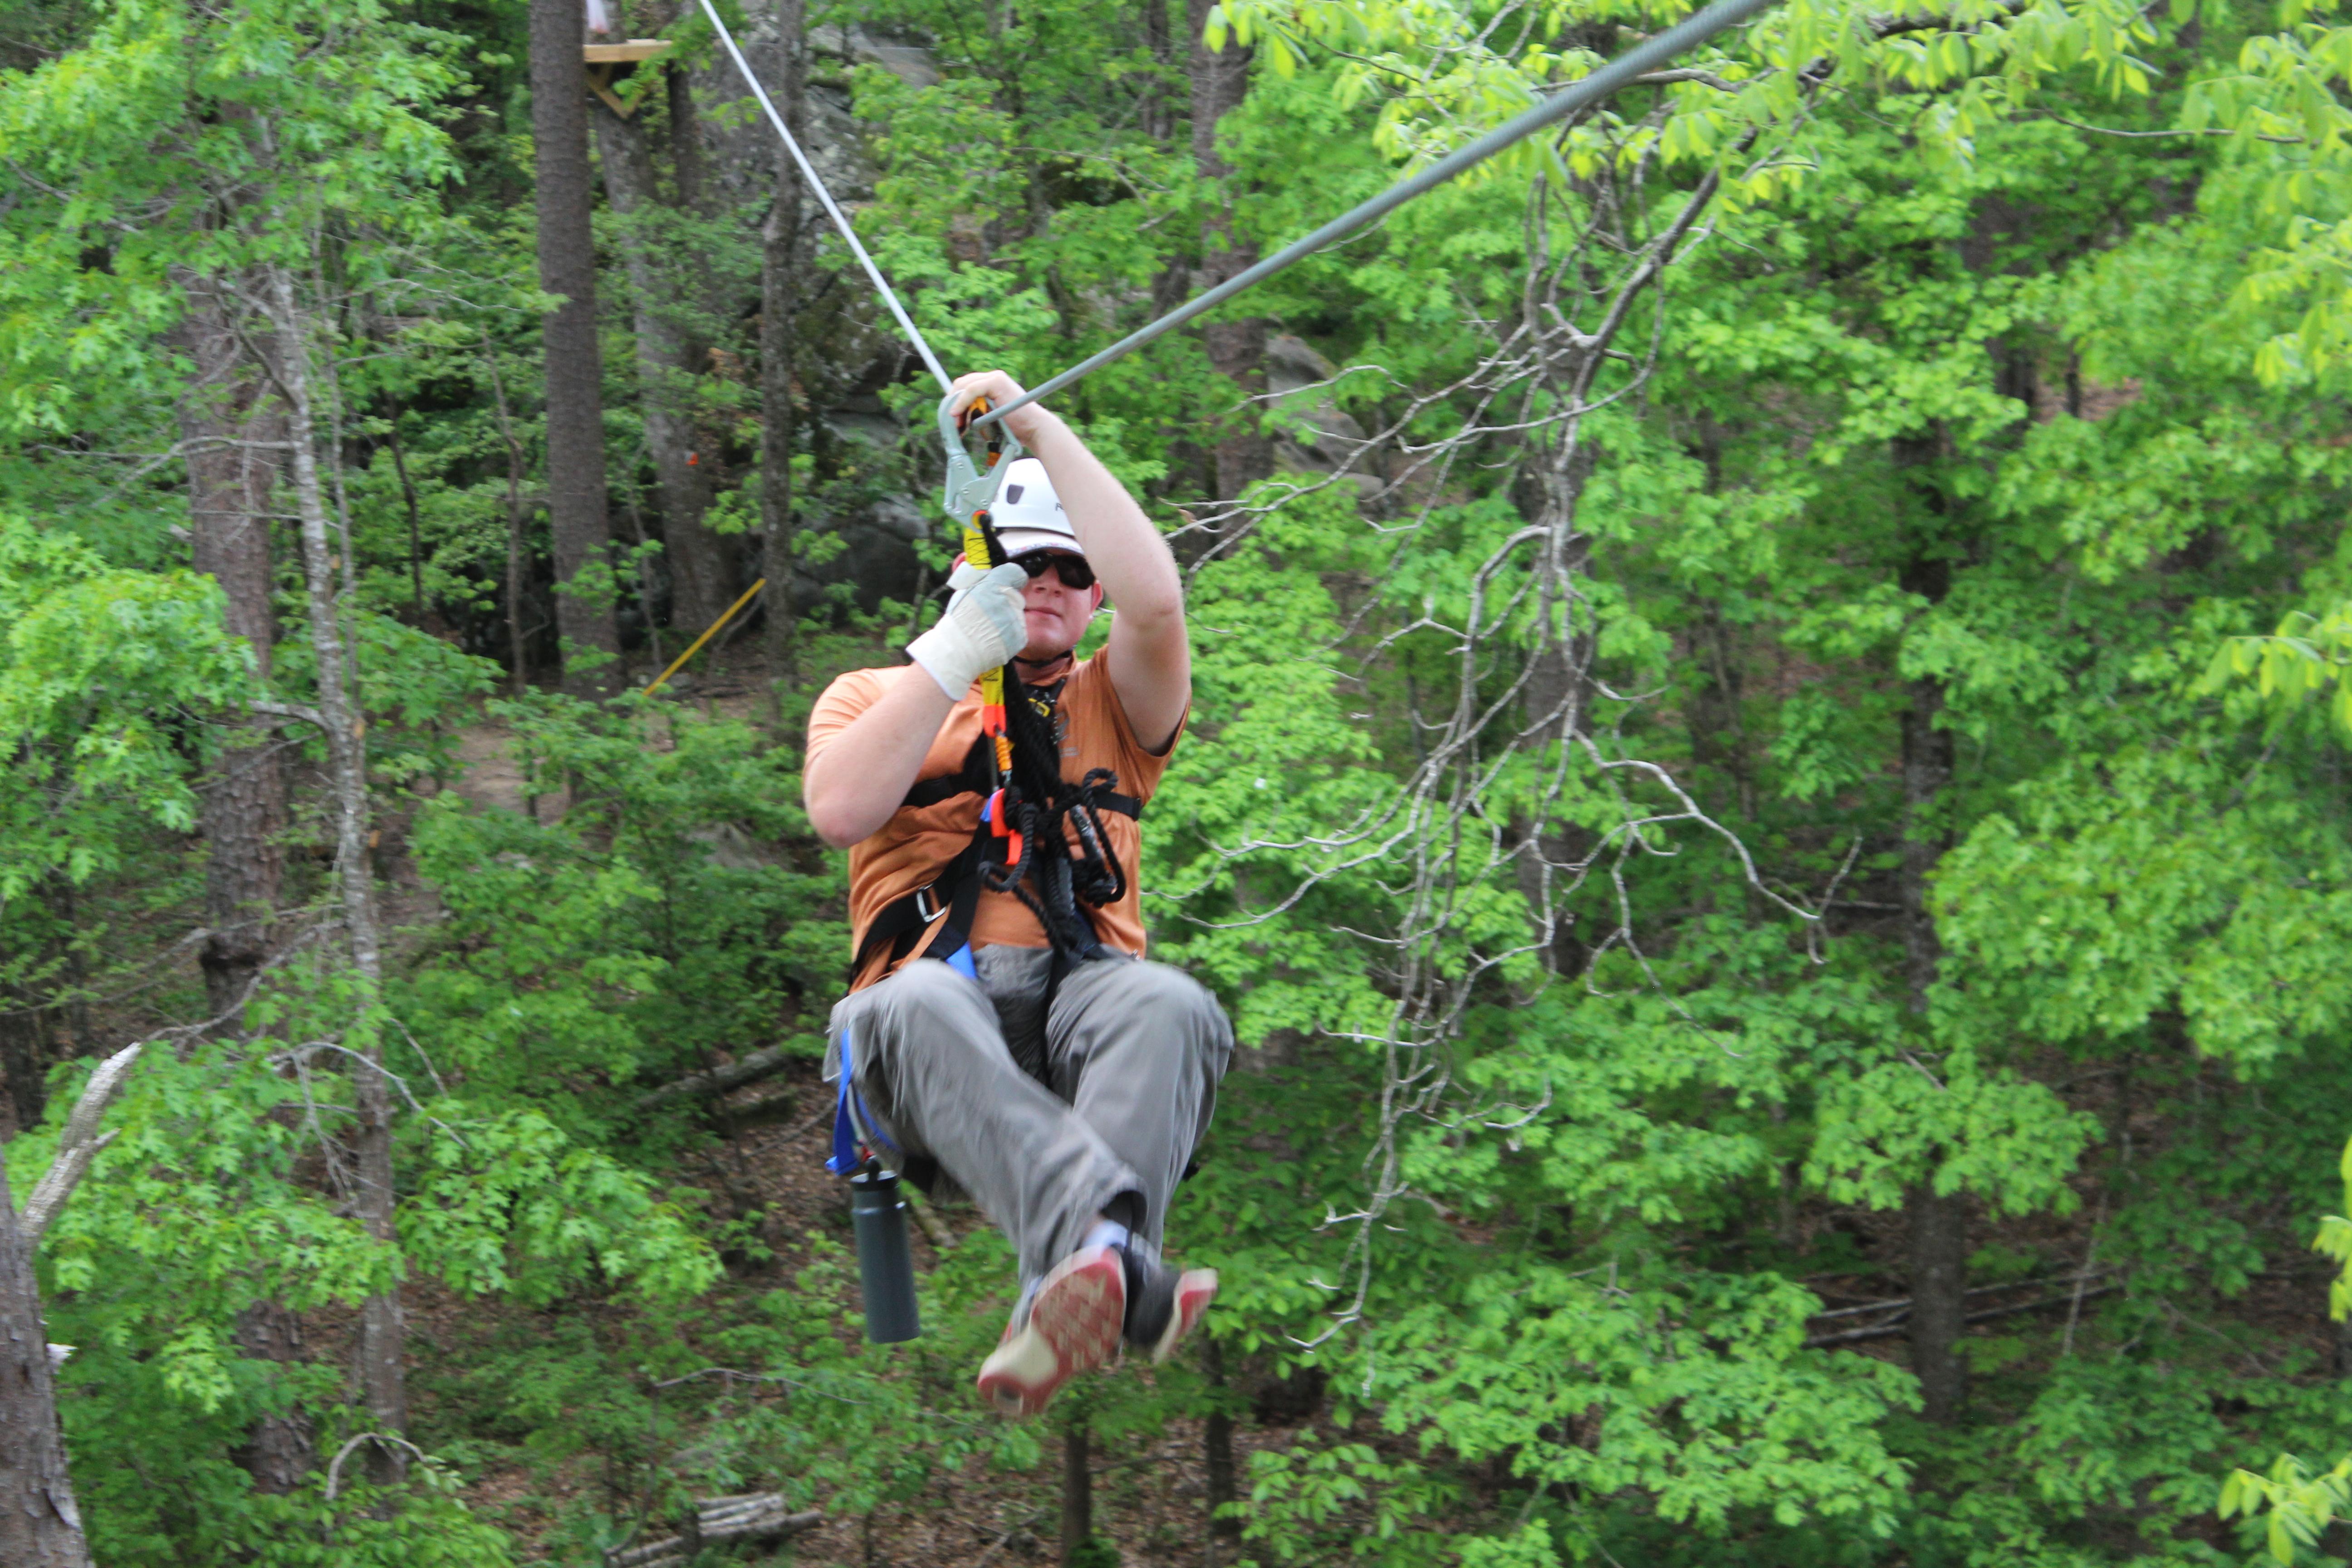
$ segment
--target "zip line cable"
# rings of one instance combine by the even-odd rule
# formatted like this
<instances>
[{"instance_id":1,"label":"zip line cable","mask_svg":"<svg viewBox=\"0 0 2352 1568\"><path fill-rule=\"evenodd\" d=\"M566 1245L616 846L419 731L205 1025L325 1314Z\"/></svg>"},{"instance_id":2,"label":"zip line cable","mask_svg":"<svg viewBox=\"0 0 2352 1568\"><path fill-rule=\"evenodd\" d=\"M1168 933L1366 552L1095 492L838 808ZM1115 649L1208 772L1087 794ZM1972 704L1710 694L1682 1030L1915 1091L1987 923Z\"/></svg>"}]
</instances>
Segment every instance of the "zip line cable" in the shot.
<instances>
[{"instance_id":1,"label":"zip line cable","mask_svg":"<svg viewBox=\"0 0 2352 1568\"><path fill-rule=\"evenodd\" d=\"M1767 9L1776 0L1718 0L1716 4L1630 49L1580 80L1219 285L1024 394L971 420L973 428L991 425L1155 340L1529 136L1595 103L1683 51ZM952 384L760 86L709 0L701 0L702 8L803 172L943 390Z\"/></svg>"},{"instance_id":2,"label":"zip line cable","mask_svg":"<svg viewBox=\"0 0 2352 1568\"><path fill-rule=\"evenodd\" d=\"M701 0L701 6L725 48L807 182L817 194L820 202L944 394L951 390L953 383L900 302L881 270L860 242L852 226L756 78L710 0Z\"/></svg>"},{"instance_id":3,"label":"zip line cable","mask_svg":"<svg viewBox=\"0 0 2352 1568\"><path fill-rule=\"evenodd\" d=\"M1542 129L1597 101L1680 52L1767 8L1775 0L1722 0L1632 49L1568 88L1248 268L1032 390L971 421L974 426L991 424L1151 342Z\"/></svg>"}]
</instances>

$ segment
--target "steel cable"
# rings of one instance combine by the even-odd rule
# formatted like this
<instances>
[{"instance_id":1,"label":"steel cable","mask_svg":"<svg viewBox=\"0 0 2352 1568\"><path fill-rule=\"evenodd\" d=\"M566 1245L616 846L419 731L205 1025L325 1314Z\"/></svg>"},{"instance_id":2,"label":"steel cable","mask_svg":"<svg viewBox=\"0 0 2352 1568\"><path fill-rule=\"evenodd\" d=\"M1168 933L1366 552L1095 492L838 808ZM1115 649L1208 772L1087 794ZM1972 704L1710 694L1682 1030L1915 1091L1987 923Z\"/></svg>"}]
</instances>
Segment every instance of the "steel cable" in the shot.
<instances>
[{"instance_id":1,"label":"steel cable","mask_svg":"<svg viewBox=\"0 0 2352 1568\"><path fill-rule=\"evenodd\" d=\"M1644 41L1560 91L1236 275L1024 394L971 421L972 428L988 426L1133 352L1543 129L1601 100L1687 48L1767 9L1776 0L1717 0L1717 4ZM699 0L724 47L801 170L906 334L945 392L951 382L751 71L710 1Z\"/></svg>"}]
</instances>

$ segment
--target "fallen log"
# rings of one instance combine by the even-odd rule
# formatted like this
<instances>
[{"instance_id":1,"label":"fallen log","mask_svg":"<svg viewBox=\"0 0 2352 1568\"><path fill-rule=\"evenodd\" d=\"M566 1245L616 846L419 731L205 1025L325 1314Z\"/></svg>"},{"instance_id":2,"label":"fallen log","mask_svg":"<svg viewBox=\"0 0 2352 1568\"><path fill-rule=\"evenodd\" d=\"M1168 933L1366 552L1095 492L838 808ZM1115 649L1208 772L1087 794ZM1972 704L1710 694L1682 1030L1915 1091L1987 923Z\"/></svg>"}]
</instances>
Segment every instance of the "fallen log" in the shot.
<instances>
[{"instance_id":1,"label":"fallen log","mask_svg":"<svg viewBox=\"0 0 2352 1568\"><path fill-rule=\"evenodd\" d=\"M2022 1303L1991 1308L1966 1314L1963 1323L1972 1325L2001 1317L2063 1307L2115 1294L2124 1288L2119 1284L2110 1284L2075 1294L2057 1296ZM1901 1336L1910 1331L1906 1312L1895 1321L1870 1327L1811 1336L1803 1341L1801 1348L1815 1349Z\"/></svg>"},{"instance_id":2,"label":"fallen log","mask_svg":"<svg viewBox=\"0 0 2352 1568\"><path fill-rule=\"evenodd\" d=\"M640 1113L684 1100L714 1098L780 1072L802 1056L788 1045L777 1045L759 1050L733 1063L682 1078L647 1091L634 1102L632 1109Z\"/></svg>"},{"instance_id":3,"label":"fallen log","mask_svg":"<svg viewBox=\"0 0 2352 1568\"><path fill-rule=\"evenodd\" d=\"M704 1547L740 1542L762 1542L782 1539L814 1527L824 1520L822 1510L789 1512L782 1494L770 1492L730 1496L699 1500L684 1534L604 1553L607 1568L667 1568L686 1563Z\"/></svg>"}]
</instances>

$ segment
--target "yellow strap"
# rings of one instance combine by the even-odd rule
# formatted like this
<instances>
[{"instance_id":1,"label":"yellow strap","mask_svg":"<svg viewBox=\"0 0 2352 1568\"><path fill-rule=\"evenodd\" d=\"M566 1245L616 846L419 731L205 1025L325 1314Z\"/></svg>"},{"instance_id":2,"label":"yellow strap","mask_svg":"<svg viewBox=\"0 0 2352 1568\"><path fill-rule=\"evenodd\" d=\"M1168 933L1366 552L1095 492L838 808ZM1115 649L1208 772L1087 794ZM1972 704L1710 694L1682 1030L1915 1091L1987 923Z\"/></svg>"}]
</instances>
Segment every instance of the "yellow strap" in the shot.
<instances>
[{"instance_id":1,"label":"yellow strap","mask_svg":"<svg viewBox=\"0 0 2352 1568\"><path fill-rule=\"evenodd\" d=\"M984 571L999 563L991 559L985 537L978 527L977 515L963 529L963 550L968 563ZM982 701L985 706L1003 707L1003 701L1002 666L990 668L979 677ZM1000 740L1000 750L1005 749Z\"/></svg>"},{"instance_id":2,"label":"yellow strap","mask_svg":"<svg viewBox=\"0 0 2352 1568\"><path fill-rule=\"evenodd\" d=\"M650 696L665 683L764 587L766 579L760 578L645 689L646 695Z\"/></svg>"}]
</instances>

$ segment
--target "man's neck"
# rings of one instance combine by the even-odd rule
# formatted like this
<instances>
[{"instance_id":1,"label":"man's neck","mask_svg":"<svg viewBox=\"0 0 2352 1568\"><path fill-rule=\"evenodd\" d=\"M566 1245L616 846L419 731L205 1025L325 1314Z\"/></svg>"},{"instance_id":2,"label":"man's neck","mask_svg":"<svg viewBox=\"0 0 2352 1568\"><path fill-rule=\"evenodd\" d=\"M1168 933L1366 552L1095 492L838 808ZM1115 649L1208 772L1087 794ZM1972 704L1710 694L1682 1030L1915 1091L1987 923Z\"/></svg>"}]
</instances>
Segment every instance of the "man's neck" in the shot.
<instances>
[{"instance_id":1,"label":"man's neck","mask_svg":"<svg viewBox=\"0 0 2352 1568\"><path fill-rule=\"evenodd\" d=\"M1073 667L1073 655L1066 651L1047 659L1033 660L1018 658L1013 661L1016 675L1026 684L1034 686L1042 685L1066 675Z\"/></svg>"}]
</instances>

